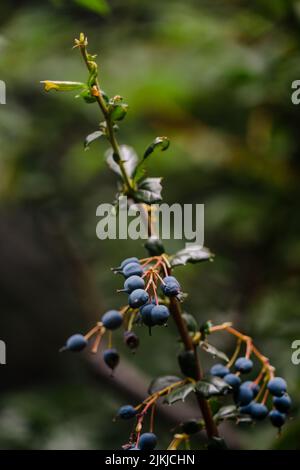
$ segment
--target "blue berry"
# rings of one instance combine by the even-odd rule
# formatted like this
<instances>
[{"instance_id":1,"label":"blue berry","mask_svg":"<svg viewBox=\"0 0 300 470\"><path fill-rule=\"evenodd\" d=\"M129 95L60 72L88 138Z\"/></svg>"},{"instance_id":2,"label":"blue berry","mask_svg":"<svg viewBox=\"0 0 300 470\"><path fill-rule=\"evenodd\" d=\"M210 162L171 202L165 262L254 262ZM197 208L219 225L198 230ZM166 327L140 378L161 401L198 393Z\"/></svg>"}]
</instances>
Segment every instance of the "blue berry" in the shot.
<instances>
[{"instance_id":1,"label":"blue berry","mask_svg":"<svg viewBox=\"0 0 300 470\"><path fill-rule=\"evenodd\" d=\"M143 323L149 327L151 327L155 325L151 313L155 305L151 303L145 305L140 308L140 312L142 320Z\"/></svg>"},{"instance_id":2,"label":"blue berry","mask_svg":"<svg viewBox=\"0 0 300 470\"><path fill-rule=\"evenodd\" d=\"M292 405L292 403L291 399L288 394L286 394L280 397L275 396L273 399L273 403L277 410L283 413L285 413L289 411Z\"/></svg>"},{"instance_id":3,"label":"blue berry","mask_svg":"<svg viewBox=\"0 0 300 470\"><path fill-rule=\"evenodd\" d=\"M286 415L277 410L273 410L269 412L269 417L273 426L280 428L282 427L285 422L286 418Z\"/></svg>"},{"instance_id":4,"label":"blue berry","mask_svg":"<svg viewBox=\"0 0 300 470\"><path fill-rule=\"evenodd\" d=\"M162 290L165 295L169 297L173 296L177 296L180 292L180 286L178 282L175 277L171 276L168 276L163 279Z\"/></svg>"},{"instance_id":5,"label":"blue berry","mask_svg":"<svg viewBox=\"0 0 300 470\"><path fill-rule=\"evenodd\" d=\"M88 342L84 336L80 334L75 334L68 338L68 339L66 343L65 349L76 352L78 352L82 350L87 346Z\"/></svg>"},{"instance_id":6,"label":"blue berry","mask_svg":"<svg viewBox=\"0 0 300 470\"><path fill-rule=\"evenodd\" d=\"M145 290L141 289L135 289L129 296L128 303L131 308L138 308L144 305L148 302L149 298L149 296L147 292Z\"/></svg>"},{"instance_id":7,"label":"blue berry","mask_svg":"<svg viewBox=\"0 0 300 470\"><path fill-rule=\"evenodd\" d=\"M139 265L139 261L137 257L131 257L129 258L125 258L127 259L123 260L120 266L121 270L122 269L127 265L130 263L138 263Z\"/></svg>"},{"instance_id":8,"label":"blue berry","mask_svg":"<svg viewBox=\"0 0 300 470\"><path fill-rule=\"evenodd\" d=\"M109 368L113 370L116 368L119 362L120 358L119 354L116 349L112 348L110 349L108 349L104 350L103 355L103 357L104 361Z\"/></svg>"},{"instance_id":9,"label":"blue berry","mask_svg":"<svg viewBox=\"0 0 300 470\"><path fill-rule=\"evenodd\" d=\"M268 415L268 409L264 404L253 402L250 406L250 414L252 418L259 421L265 419Z\"/></svg>"},{"instance_id":10,"label":"blue berry","mask_svg":"<svg viewBox=\"0 0 300 470\"><path fill-rule=\"evenodd\" d=\"M245 387L247 386L252 390L254 398L258 395L260 388L260 386L254 382L250 381L246 381L242 383L243 388L245 385Z\"/></svg>"},{"instance_id":11,"label":"blue berry","mask_svg":"<svg viewBox=\"0 0 300 470\"><path fill-rule=\"evenodd\" d=\"M242 406L248 405L253 399L253 391L248 387L241 385L239 389L236 394L235 399L238 404Z\"/></svg>"},{"instance_id":12,"label":"blue berry","mask_svg":"<svg viewBox=\"0 0 300 470\"><path fill-rule=\"evenodd\" d=\"M226 376L230 372L228 368L228 367L225 366L221 364L215 364L215 365L211 367L210 372L211 375L216 376L222 378Z\"/></svg>"},{"instance_id":13,"label":"blue berry","mask_svg":"<svg viewBox=\"0 0 300 470\"><path fill-rule=\"evenodd\" d=\"M248 373L252 370L253 366L253 362L245 357L241 357L237 359L235 363L235 369L240 372L243 373Z\"/></svg>"},{"instance_id":14,"label":"blue berry","mask_svg":"<svg viewBox=\"0 0 300 470\"><path fill-rule=\"evenodd\" d=\"M241 379L236 375L231 373L224 375L224 380L227 384L231 386L233 390L237 390L239 387L241 383Z\"/></svg>"},{"instance_id":15,"label":"blue berry","mask_svg":"<svg viewBox=\"0 0 300 470\"><path fill-rule=\"evenodd\" d=\"M169 310L166 306L162 305L155 305L151 311L151 317L154 324L155 325L165 325L170 315Z\"/></svg>"},{"instance_id":16,"label":"blue berry","mask_svg":"<svg viewBox=\"0 0 300 470\"><path fill-rule=\"evenodd\" d=\"M138 289L144 289L145 285L144 279L136 275L133 275L126 279L125 283L124 284L124 291L128 293L130 293L135 290Z\"/></svg>"},{"instance_id":17,"label":"blue berry","mask_svg":"<svg viewBox=\"0 0 300 470\"><path fill-rule=\"evenodd\" d=\"M152 451L156 446L157 442L157 438L155 434L150 432L148 433L144 433L140 436L139 445L139 449L145 451Z\"/></svg>"},{"instance_id":18,"label":"blue berry","mask_svg":"<svg viewBox=\"0 0 300 470\"><path fill-rule=\"evenodd\" d=\"M279 377L275 377L268 382L267 387L271 394L278 397L282 396L285 392L286 394L287 386L286 382L283 378Z\"/></svg>"},{"instance_id":19,"label":"blue berry","mask_svg":"<svg viewBox=\"0 0 300 470\"><path fill-rule=\"evenodd\" d=\"M251 413L251 407L252 403L251 401L248 405L240 406L239 408L239 412L242 414L246 414L250 415Z\"/></svg>"},{"instance_id":20,"label":"blue berry","mask_svg":"<svg viewBox=\"0 0 300 470\"><path fill-rule=\"evenodd\" d=\"M141 265L135 262L131 262L133 263L126 264L124 268L122 270L122 274L127 278L134 275L138 276L142 276L143 272Z\"/></svg>"},{"instance_id":21,"label":"blue berry","mask_svg":"<svg viewBox=\"0 0 300 470\"><path fill-rule=\"evenodd\" d=\"M101 320L106 329L113 330L114 330L120 327L122 323L123 319L123 318L119 311L115 310L109 310L103 315Z\"/></svg>"},{"instance_id":22,"label":"blue berry","mask_svg":"<svg viewBox=\"0 0 300 470\"><path fill-rule=\"evenodd\" d=\"M119 408L118 415L119 417L126 420L135 417L137 413L136 409L133 406L129 405L125 405Z\"/></svg>"}]
</instances>

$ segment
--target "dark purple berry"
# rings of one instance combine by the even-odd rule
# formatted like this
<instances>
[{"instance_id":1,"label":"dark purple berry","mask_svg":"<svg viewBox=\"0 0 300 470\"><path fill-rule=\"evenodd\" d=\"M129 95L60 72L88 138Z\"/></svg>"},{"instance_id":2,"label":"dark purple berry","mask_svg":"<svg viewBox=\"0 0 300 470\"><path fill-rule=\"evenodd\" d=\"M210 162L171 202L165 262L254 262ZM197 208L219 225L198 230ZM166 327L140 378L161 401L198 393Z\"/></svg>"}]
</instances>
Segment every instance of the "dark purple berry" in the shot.
<instances>
[{"instance_id":1,"label":"dark purple berry","mask_svg":"<svg viewBox=\"0 0 300 470\"><path fill-rule=\"evenodd\" d=\"M111 348L103 351L103 357L104 361L109 368L113 370L116 368L119 362L120 358L119 354L116 349L112 348Z\"/></svg>"},{"instance_id":2,"label":"dark purple berry","mask_svg":"<svg viewBox=\"0 0 300 470\"><path fill-rule=\"evenodd\" d=\"M132 308L138 308L146 304L149 300L149 295L146 290L141 289L137 289L130 293L128 300L129 306Z\"/></svg>"},{"instance_id":3,"label":"dark purple berry","mask_svg":"<svg viewBox=\"0 0 300 470\"><path fill-rule=\"evenodd\" d=\"M113 330L114 330L120 327L123 321L123 318L119 311L115 310L109 310L103 315L101 320L106 329Z\"/></svg>"},{"instance_id":4,"label":"dark purple berry","mask_svg":"<svg viewBox=\"0 0 300 470\"><path fill-rule=\"evenodd\" d=\"M155 434L150 432L148 433L143 433L140 437L139 443L138 446L140 450L147 451L152 451L156 446L157 442L157 438Z\"/></svg>"},{"instance_id":5,"label":"dark purple berry","mask_svg":"<svg viewBox=\"0 0 300 470\"><path fill-rule=\"evenodd\" d=\"M88 342L84 336L80 334L75 334L68 338L66 345L62 350L68 350L72 351L77 352L81 351L87 346Z\"/></svg>"},{"instance_id":6,"label":"dark purple berry","mask_svg":"<svg viewBox=\"0 0 300 470\"><path fill-rule=\"evenodd\" d=\"M239 357L235 362L235 367L236 371L243 373L248 373L252 370L253 366L253 362L249 359L245 357Z\"/></svg>"},{"instance_id":7,"label":"dark purple berry","mask_svg":"<svg viewBox=\"0 0 300 470\"><path fill-rule=\"evenodd\" d=\"M211 375L216 376L222 378L228 374L229 374L230 370L225 366L221 364L215 364L215 365L211 367L210 372Z\"/></svg>"},{"instance_id":8,"label":"dark purple berry","mask_svg":"<svg viewBox=\"0 0 300 470\"><path fill-rule=\"evenodd\" d=\"M275 377L268 382L267 387L271 394L278 397L282 396L287 390L287 386L286 382L283 378L279 377Z\"/></svg>"},{"instance_id":9,"label":"dark purple berry","mask_svg":"<svg viewBox=\"0 0 300 470\"><path fill-rule=\"evenodd\" d=\"M136 416L137 412L135 408L133 406L129 405L125 405L119 408L118 415L121 419L126 419L124 420L130 419Z\"/></svg>"}]
</instances>

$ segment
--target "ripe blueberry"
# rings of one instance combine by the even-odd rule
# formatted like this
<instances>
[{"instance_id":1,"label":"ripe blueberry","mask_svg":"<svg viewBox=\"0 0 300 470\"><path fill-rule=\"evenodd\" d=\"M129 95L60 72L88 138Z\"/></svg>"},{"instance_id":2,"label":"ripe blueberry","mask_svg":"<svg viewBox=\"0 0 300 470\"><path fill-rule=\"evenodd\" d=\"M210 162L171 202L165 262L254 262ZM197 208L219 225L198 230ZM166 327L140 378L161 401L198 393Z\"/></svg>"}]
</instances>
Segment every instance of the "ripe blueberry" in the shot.
<instances>
[{"instance_id":1,"label":"ripe blueberry","mask_svg":"<svg viewBox=\"0 0 300 470\"><path fill-rule=\"evenodd\" d=\"M140 312L142 320L143 323L149 327L150 327L154 326L154 322L151 313L155 305L151 303L145 305L140 308Z\"/></svg>"},{"instance_id":2,"label":"ripe blueberry","mask_svg":"<svg viewBox=\"0 0 300 470\"><path fill-rule=\"evenodd\" d=\"M178 282L175 277L171 276L168 276L163 279L163 283L161 287L164 294L169 297L173 296L177 296L180 292L180 286Z\"/></svg>"},{"instance_id":3,"label":"ripe blueberry","mask_svg":"<svg viewBox=\"0 0 300 470\"><path fill-rule=\"evenodd\" d=\"M64 349L78 352L82 350L87 346L88 342L84 336L80 334L75 334L68 338L66 345Z\"/></svg>"},{"instance_id":4,"label":"ripe blueberry","mask_svg":"<svg viewBox=\"0 0 300 470\"><path fill-rule=\"evenodd\" d=\"M138 276L142 276L143 272L141 265L136 262L132 262L125 265L125 266L122 270L122 274L127 278L134 275Z\"/></svg>"},{"instance_id":5,"label":"ripe blueberry","mask_svg":"<svg viewBox=\"0 0 300 470\"><path fill-rule=\"evenodd\" d=\"M230 373L223 376L225 382L231 386L233 390L237 390L239 387L241 383L241 380L237 375Z\"/></svg>"},{"instance_id":6,"label":"ripe blueberry","mask_svg":"<svg viewBox=\"0 0 300 470\"><path fill-rule=\"evenodd\" d=\"M113 370L116 368L119 362L120 358L119 354L116 349L112 348L111 349L107 349L103 351L103 359L107 366Z\"/></svg>"},{"instance_id":7,"label":"ripe blueberry","mask_svg":"<svg viewBox=\"0 0 300 470\"><path fill-rule=\"evenodd\" d=\"M140 436L139 445L139 449L145 451L150 451L154 449L157 443L157 438L155 434L150 432L148 433L144 433Z\"/></svg>"},{"instance_id":8,"label":"ripe blueberry","mask_svg":"<svg viewBox=\"0 0 300 470\"><path fill-rule=\"evenodd\" d=\"M122 323L123 319L122 316L119 311L115 310L109 310L103 315L101 320L106 329L113 330L114 330L120 327Z\"/></svg>"},{"instance_id":9,"label":"ripe blueberry","mask_svg":"<svg viewBox=\"0 0 300 470\"><path fill-rule=\"evenodd\" d=\"M264 419L267 417L268 413L268 409L264 404L253 402L250 406L250 414L252 418L259 421Z\"/></svg>"},{"instance_id":10,"label":"ripe blueberry","mask_svg":"<svg viewBox=\"0 0 300 470\"><path fill-rule=\"evenodd\" d=\"M144 289L145 285L144 279L136 275L133 275L126 279L126 280L124 284L124 291L130 294L133 291L137 289Z\"/></svg>"},{"instance_id":11,"label":"ripe blueberry","mask_svg":"<svg viewBox=\"0 0 300 470\"><path fill-rule=\"evenodd\" d=\"M280 428L282 427L285 422L286 418L286 415L277 410L271 410L269 414L269 417L273 426Z\"/></svg>"},{"instance_id":12,"label":"ripe blueberry","mask_svg":"<svg viewBox=\"0 0 300 470\"><path fill-rule=\"evenodd\" d=\"M153 309L151 311L151 316L152 320L155 325L163 325L167 322L169 315L170 315L169 310L166 306L162 305L155 305Z\"/></svg>"},{"instance_id":13,"label":"ripe blueberry","mask_svg":"<svg viewBox=\"0 0 300 470\"><path fill-rule=\"evenodd\" d=\"M134 418L132 417L136 416L137 412L133 406L129 405L125 405L119 408L118 415L119 417L126 420L129 419Z\"/></svg>"},{"instance_id":14,"label":"ripe blueberry","mask_svg":"<svg viewBox=\"0 0 300 470\"><path fill-rule=\"evenodd\" d=\"M251 409L252 403L251 401L248 405L240 406L239 408L239 412L242 414L249 414L250 416L251 412Z\"/></svg>"},{"instance_id":15,"label":"ripe blueberry","mask_svg":"<svg viewBox=\"0 0 300 470\"><path fill-rule=\"evenodd\" d=\"M240 372L243 373L248 373L252 370L253 366L253 362L251 360L244 357L241 357L237 359L235 363L235 369Z\"/></svg>"},{"instance_id":16,"label":"ripe blueberry","mask_svg":"<svg viewBox=\"0 0 300 470\"><path fill-rule=\"evenodd\" d=\"M120 266L121 269L123 269L127 264L132 263L138 263L139 265L139 261L137 257L131 257L129 258L125 258L127 259L123 260Z\"/></svg>"},{"instance_id":17,"label":"ripe blueberry","mask_svg":"<svg viewBox=\"0 0 300 470\"><path fill-rule=\"evenodd\" d=\"M236 394L235 399L238 404L242 406L248 405L251 402L253 398L253 392L248 386L246 387L242 384Z\"/></svg>"},{"instance_id":18,"label":"ripe blueberry","mask_svg":"<svg viewBox=\"0 0 300 470\"><path fill-rule=\"evenodd\" d=\"M287 390L287 386L286 382L283 378L279 377L275 377L268 382L267 387L271 394L278 397L282 396L286 391Z\"/></svg>"},{"instance_id":19,"label":"ripe blueberry","mask_svg":"<svg viewBox=\"0 0 300 470\"><path fill-rule=\"evenodd\" d=\"M288 394L286 394L280 397L275 396L273 399L273 403L277 410L283 413L284 413L288 412L291 407L292 403L291 399Z\"/></svg>"},{"instance_id":20,"label":"ripe blueberry","mask_svg":"<svg viewBox=\"0 0 300 470\"><path fill-rule=\"evenodd\" d=\"M210 372L211 375L216 376L222 378L228 374L229 374L230 371L229 370L227 367L221 364L215 364L215 365L211 367Z\"/></svg>"},{"instance_id":21,"label":"ripe blueberry","mask_svg":"<svg viewBox=\"0 0 300 470\"><path fill-rule=\"evenodd\" d=\"M136 289L129 295L128 302L131 308L138 308L144 305L148 302L149 298L149 296L147 292L145 290L141 289Z\"/></svg>"},{"instance_id":22,"label":"ripe blueberry","mask_svg":"<svg viewBox=\"0 0 300 470\"><path fill-rule=\"evenodd\" d=\"M254 382L250 381L246 381L242 383L242 386L245 387L247 386L252 390L254 398L258 395L260 388L260 386Z\"/></svg>"}]
</instances>

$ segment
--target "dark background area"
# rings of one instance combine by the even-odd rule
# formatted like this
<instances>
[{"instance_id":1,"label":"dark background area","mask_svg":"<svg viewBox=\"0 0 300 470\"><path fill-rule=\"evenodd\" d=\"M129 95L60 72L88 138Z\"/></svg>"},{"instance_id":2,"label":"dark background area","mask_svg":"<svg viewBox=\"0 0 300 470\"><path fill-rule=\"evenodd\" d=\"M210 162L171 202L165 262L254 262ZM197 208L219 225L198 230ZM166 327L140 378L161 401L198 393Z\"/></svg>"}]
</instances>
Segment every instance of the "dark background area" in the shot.
<instances>
[{"instance_id":1,"label":"dark background area","mask_svg":"<svg viewBox=\"0 0 300 470\"><path fill-rule=\"evenodd\" d=\"M291 364L291 342L300 338L299 313L300 229L299 144L299 108L291 103L291 83L300 78L300 2L287 0L220 1L96 0L58 1L5 1L1 2L0 35L0 78L7 84L7 104L0 107L0 335L7 345L7 365L0 368L0 448L19 449L74 449L119 448L129 434L129 425L111 422L118 407L144 393L150 377L177 372L175 357L178 348L174 326L157 331L151 338L145 329L140 329L141 347L134 357L123 347L121 338L116 340L122 352L124 380L110 379L97 363L83 356L59 355L58 350L68 336L77 331L86 332L106 309L118 307L121 299L114 294L121 282L109 270L127 256L145 256L142 243L129 241L99 241L96 237L96 207L102 202L112 202L117 182L103 159L107 143L96 142L87 153L83 151L84 136L96 129L99 118L98 108L73 99L72 93L44 93L39 82L44 79L85 81L86 72L77 51L72 51L73 40L82 30L88 35L91 52L98 53L102 86L110 96L121 94L129 104L129 113L119 133L120 142L134 146L140 155L156 135L169 135L172 147L165 153L156 155L148 164L148 175L164 177L164 202L205 203L205 243L216 255L214 263L178 268L177 275L189 295L185 308L202 323L209 318L215 322L230 321L253 337L258 346L287 380L294 403L292 416L279 439L269 424L227 429L233 447L299 449L300 435L299 407L300 367ZM172 439L169 430L177 419L166 411L160 415L158 427L161 449ZM217 335L213 343L230 354L232 343L225 335ZM166 242L169 253L183 247L181 241ZM203 355L204 366L208 368L212 361ZM132 381L126 380L126 374L134 374Z\"/></svg>"}]
</instances>

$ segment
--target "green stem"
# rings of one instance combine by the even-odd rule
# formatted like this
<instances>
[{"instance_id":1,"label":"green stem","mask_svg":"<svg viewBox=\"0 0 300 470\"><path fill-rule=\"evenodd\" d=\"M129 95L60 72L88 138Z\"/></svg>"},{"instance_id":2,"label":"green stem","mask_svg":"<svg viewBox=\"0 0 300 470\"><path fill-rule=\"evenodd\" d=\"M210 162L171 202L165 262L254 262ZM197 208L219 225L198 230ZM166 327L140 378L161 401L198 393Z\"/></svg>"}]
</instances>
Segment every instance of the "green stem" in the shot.
<instances>
[{"instance_id":1,"label":"green stem","mask_svg":"<svg viewBox=\"0 0 300 470\"><path fill-rule=\"evenodd\" d=\"M96 97L97 102L101 110L103 115L106 122L108 133L108 138L111 145L114 153L117 157L117 164L118 164L128 193L130 193L132 189L132 183L130 178L125 168L120 149L117 139L114 132L113 123L110 117L107 106L104 100L102 95L98 78L96 78L95 83L97 88L98 94ZM80 48L81 54L86 65L90 73L92 69L90 61L89 62L86 46L82 45L78 48Z\"/></svg>"}]
</instances>

